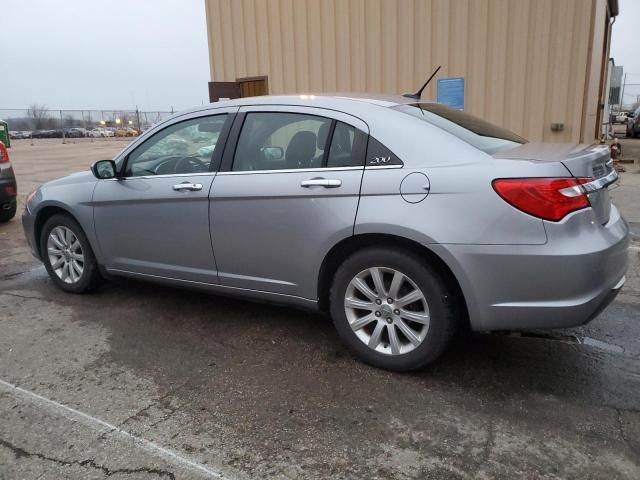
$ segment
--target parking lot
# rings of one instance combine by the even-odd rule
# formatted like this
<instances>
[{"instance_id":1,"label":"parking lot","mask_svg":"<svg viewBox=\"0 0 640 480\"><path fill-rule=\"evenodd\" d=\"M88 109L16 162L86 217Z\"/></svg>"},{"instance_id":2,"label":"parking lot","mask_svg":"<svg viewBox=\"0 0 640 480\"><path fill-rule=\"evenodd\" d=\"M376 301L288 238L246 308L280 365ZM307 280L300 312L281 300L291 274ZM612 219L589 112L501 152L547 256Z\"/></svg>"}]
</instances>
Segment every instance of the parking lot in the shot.
<instances>
[{"instance_id":1,"label":"parking lot","mask_svg":"<svg viewBox=\"0 0 640 480\"><path fill-rule=\"evenodd\" d=\"M52 284L42 266L29 254L18 218L0 228L0 479L123 478L314 478L419 479L520 478L640 479L640 148L640 140L623 140L625 158L635 158L611 194L633 229L627 284L613 304L587 326L571 330L517 335L475 334L458 339L453 348L432 368L409 374L388 373L360 363L341 345L329 319L293 309L253 303L126 280L108 283L91 295L65 295ZM95 160L110 158L125 146L128 139L81 139L63 144L60 139L15 141L10 153L17 176L21 211L25 195L40 183L86 167Z\"/></svg>"}]
</instances>

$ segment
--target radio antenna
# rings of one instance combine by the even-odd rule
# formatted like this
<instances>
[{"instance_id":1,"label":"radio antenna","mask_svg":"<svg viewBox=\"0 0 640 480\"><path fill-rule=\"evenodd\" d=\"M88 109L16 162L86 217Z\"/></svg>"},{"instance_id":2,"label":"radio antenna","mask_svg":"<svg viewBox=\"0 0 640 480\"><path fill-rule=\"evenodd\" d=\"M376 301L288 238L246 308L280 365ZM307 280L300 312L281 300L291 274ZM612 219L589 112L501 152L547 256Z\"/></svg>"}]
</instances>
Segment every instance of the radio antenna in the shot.
<instances>
[{"instance_id":1,"label":"radio antenna","mask_svg":"<svg viewBox=\"0 0 640 480\"><path fill-rule=\"evenodd\" d=\"M422 99L421 98L421 95L423 91L428 85L441 68L439 65L436 69L422 86L416 93L407 93L403 94L404 97L411 98L418 100Z\"/></svg>"}]
</instances>

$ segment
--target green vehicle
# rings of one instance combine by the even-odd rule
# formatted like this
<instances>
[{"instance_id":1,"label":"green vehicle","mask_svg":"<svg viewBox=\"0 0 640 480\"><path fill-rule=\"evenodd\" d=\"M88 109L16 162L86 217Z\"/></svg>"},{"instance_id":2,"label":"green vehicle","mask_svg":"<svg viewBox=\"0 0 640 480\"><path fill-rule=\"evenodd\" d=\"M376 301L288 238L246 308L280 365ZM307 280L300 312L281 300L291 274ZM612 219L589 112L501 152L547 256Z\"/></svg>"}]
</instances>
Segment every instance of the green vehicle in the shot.
<instances>
[{"instance_id":1,"label":"green vehicle","mask_svg":"<svg viewBox=\"0 0 640 480\"><path fill-rule=\"evenodd\" d=\"M0 141L4 143L6 147L10 147L11 146L10 142L9 131L8 123L2 120L0 120Z\"/></svg>"}]
</instances>

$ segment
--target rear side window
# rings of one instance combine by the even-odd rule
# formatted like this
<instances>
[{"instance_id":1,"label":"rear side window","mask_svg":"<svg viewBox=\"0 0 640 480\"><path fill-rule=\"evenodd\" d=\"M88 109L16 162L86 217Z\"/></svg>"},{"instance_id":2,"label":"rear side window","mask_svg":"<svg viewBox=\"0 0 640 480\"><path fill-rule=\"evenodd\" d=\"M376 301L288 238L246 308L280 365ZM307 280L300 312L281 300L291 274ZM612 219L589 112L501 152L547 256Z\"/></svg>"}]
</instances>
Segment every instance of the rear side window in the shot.
<instances>
[{"instance_id":1,"label":"rear side window","mask_svg":"<svg viewBox=\"0 0 640 480\"><path fill-rule=\"evenodd\" d=\"M400 105L392 108L412 116L444 130L471 145L489 154L493 154L499 151L527 143L525 139L507 130L492 124L486 121L459 110L452 109L444 105L435 103L415 103L417 104Z\"/></svg>"},{"instance_id":2,"label":"rear side window","mask_svg":"<svg viewBox=\"0 0 640 480\"><path fill-rule=\"evenodd\" d=\"M377 167L398 165L402 166L403 162L387 147L373 137L369 137L366 159L366 166L373 167Z\"/></svg>"},{"instance_id":3,"label":"rear side window","mask_svg":"<svg viewBox=\"0 0 640 480\"><path fill-rule=\"evenodd\" d=\"M366 135L349 125L327 118L308 114L275 112L254 112L246 115L238 141L232 168L233 171L255 171L316 168L332 168L362 166L364 162L364 153L366 146Z\"/></svg>"}]
</instances>

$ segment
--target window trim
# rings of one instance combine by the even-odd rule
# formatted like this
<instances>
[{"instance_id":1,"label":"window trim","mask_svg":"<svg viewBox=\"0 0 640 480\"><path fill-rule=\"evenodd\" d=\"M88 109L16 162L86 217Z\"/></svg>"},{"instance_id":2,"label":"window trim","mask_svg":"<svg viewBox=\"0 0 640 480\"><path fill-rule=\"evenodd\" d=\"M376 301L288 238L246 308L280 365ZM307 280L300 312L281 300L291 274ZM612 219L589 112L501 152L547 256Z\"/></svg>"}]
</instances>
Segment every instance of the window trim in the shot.
<instances>
[{"instance_id":1,"label":"window trim","mask_svg":"<svg viewBox=\"0 0 640 480\"><path fill-rule=\"evenodd\" d=\"M144 178L149 179L153 178L196 175L204 175L216 172L219 168L224 150L229 136L228 134L234 119L237 114L232 111L222 111L217 113L209 112L206 114L183 119L173 122L158 130L128 151L124 157L121 165L117 172L116 179L129 179ZM208 172L187 173L179 174L179 173L156 175L151 175L129 176L125 175L131 154L135 152L159 134L167 129L180 124L192 121L204 119L224 115L227 117L219 134L218 140L211 156Z\"/></svg>"}]
</instances>

